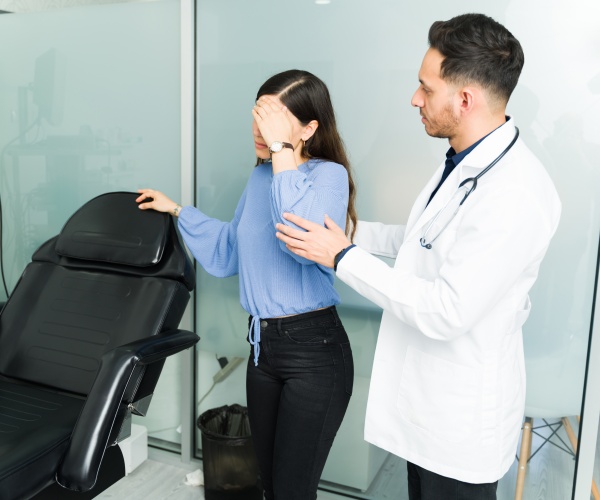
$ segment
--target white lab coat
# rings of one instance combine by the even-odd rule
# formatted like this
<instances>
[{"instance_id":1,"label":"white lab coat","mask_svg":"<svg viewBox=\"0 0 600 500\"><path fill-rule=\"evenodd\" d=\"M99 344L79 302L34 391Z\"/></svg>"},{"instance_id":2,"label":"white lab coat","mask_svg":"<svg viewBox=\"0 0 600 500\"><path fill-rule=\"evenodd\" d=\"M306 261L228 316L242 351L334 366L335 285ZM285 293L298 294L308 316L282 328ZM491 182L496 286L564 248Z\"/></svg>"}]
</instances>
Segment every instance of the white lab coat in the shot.
<instances>
[{"instance_id":1,"label":"white lab coat","mask_svg":"<svg viewBox=\"0 0 600 500\"><path fill-rule=\"evenodd\" d=\"M416 200L406 226L390 226L359 221L356 240L358 247L348 252L338 265L337 277L384 309L374 361L366 416L365 440L437 474L472 483L494 482L502 477L513 463L524 410L525 372L521 328L529 314L530 304L528 293L537 276L540 263L558 224L561 206L554 185L543 167L520 139L499 163L484 175L462 208L429 250L421 247L419 241L428 223L455 192L462 180L476 175L499 155L515 136L515 127L512 118L486 138L455 168L426 208L427 200L441 177L443 163ZM397 257L393 269L372 254Z\"/></svg>"}]
</instances>

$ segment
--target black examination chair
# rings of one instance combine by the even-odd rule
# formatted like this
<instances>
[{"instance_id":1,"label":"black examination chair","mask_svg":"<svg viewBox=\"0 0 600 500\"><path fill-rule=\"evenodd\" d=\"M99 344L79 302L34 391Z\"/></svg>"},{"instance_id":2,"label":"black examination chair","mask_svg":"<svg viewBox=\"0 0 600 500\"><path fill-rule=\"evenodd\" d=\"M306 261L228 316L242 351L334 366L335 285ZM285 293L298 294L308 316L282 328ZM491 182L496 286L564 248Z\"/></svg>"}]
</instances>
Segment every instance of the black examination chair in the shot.
<instances>
[{"instance_id":1,"label":"black examination chair","mask_svg":"<svg viewBox=\"0 0 600 500\"><path fill-rule=\"evenodd\" d=\"M36 251L0 314L0 499L59 498L75 498L70 490L89 493L76 496L90 499L100 472L113 460L114 481L124 475L123 458L116 443L128 435L132 414L145 415L166 357L193 346L199 339L194 333L177 329L194 285L193 268L181 244L171 216L153 211L140 211L135 202L137 194L120 192L102 195L87 203L70 218L59 235L46 242Z\"/></svg>"}]
</instances>

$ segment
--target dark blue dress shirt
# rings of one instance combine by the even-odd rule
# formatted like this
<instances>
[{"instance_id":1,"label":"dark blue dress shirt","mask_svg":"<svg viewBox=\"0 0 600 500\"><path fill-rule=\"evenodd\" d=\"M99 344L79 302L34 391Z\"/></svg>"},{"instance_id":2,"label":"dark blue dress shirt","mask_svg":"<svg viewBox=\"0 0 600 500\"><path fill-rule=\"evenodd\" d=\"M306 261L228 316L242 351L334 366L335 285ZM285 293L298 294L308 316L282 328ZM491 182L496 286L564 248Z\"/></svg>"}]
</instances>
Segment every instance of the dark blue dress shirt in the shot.
<instances>
[{"instance_id":1,"label":"dark blue dress shirt","mask_svg":"<svg viewBox=\"0 0 600 500\"><path fill-rule=\"evenodd\" d=\"M455 148L450 147L446 154L445 167L440 181L432 193L427 204L429 204L443 183L452 171L470 152L474 150L476 146L480 144L487 135L466 149L457 154L454 149Z\"/></svg>"}]
</instances>

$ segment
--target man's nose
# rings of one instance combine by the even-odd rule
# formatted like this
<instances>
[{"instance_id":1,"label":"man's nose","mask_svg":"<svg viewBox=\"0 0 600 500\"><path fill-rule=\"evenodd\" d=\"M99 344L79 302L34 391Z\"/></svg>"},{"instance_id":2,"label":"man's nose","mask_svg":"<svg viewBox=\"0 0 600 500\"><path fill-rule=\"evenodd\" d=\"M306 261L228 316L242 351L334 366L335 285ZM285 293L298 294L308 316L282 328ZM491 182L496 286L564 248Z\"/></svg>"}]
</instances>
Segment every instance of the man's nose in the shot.
<instances>
[{"instance_id":1,"label":"man's nose","mask_svg":"<svg viewBox=\"0 0 600 500\"><path fill-rule=\"evenodd\" d=\"M419 107L419 108L423 107L423 101L420 90L418 89L413 95L411 101L411 105L414 107Z\"/></svg>"}]
</instances>

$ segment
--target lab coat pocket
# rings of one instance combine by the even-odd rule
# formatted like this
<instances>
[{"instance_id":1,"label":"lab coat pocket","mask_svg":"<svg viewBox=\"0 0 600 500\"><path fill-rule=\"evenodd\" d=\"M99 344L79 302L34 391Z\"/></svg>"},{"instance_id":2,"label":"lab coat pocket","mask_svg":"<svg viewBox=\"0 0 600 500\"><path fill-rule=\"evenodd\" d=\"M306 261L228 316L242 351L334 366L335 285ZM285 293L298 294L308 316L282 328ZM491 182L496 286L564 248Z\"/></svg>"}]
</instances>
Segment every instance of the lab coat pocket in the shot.
<instances>
[{"instance_id":1,"label":"lab coat pocket","mask_svg":"<svg viewBox=\"0 0 600 500\"><path fill-rule=\"evenodd\" d=\"M479 391L476 373L474 369L425 353L409 346L401 376L397 406L400 413L405 419L435 437L446 442L459 443L473 437L473 427Z\"/></svg>"}]
</instances>

